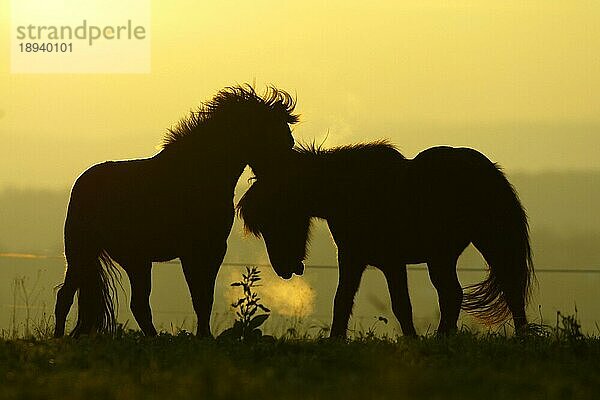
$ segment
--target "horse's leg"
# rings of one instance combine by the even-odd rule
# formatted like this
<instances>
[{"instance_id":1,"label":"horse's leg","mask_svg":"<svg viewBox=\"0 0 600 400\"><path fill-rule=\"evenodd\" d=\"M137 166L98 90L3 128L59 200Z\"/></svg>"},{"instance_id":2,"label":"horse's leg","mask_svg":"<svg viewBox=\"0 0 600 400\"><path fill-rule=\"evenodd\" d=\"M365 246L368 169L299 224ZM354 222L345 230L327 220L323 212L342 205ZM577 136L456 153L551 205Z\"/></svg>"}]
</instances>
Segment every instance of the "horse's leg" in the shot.
<instances>
[{"instance_id":1,"label":"horse's leg","mask_svg":"<svg viewBox=\"0 0 600 400\"><path fill-rule=\"evenodd\" d=\"M219 250L210 255L193 253L181 257L183 270L190 292L194 309L197 316L197 328L196 335L202 337L211 337L210 324L210 317L214 299L214 292L215 280L226 251L226 243L224 243Z\"/></svg>"},{"instance_id":2,"label":"horse's leg","mask_svg":"<svg viewBox=\"0 0 600 400\"><path fill-rule=\"evenodd\" d=\"M499 244L492 240L480 240L474 241L475 247L480 251L490 268L494 273L496 277L495 281L502 291L508 307L512 315L516 332L520 333L527 327L526 306L525 307L526 298L524 289L526 276L517 274L513 276L507 276L507 267L525 262L512 254L514 248L497 248Z\"/></svg>"},{"instance_id":3,"label":"horse's leg","mask_svg":"<svg viewBox=\"0 0 600 400\"><path fill-rule=\"evenodd\" d=\"M513 291L510 290L506 291L505 290L507 303L511 312L513 319L515 330L517 334L523 333L527 327L528 324L526 314L525 300L522 294L518 291Z\"/></svg>"},{"instance_id":4,"label":"horse's leg","mask_svg":"<svg viewBox=\"0 0 600 400\"><path fill-rule=\"evenodd\" d=\"M453 257L443 259L438 259L428 262L428 267L430 279L437 291L440 311L441 316L437 332L443 334L451 333L457 330L457 322L459 315L463 296L463 292L456 271L456 263L457 259Z\"/></svg>"},{"instance_id":5,"label":"horse's leg","mask_svg":"<svg viewBox=\"0 0 600 400\"><path fill-rule=\"evenodd\" d=\"M152 262L129 262L122 265L128 275L131 288L131 295L130 308L140 328L146 336L155 336L157 332L152 320L152 313L150 304L151 282L151 276Z\"/></svg>"},{"instance_id":6,"label":"horse's leg","mask_svg":"<svg viewBox=\"0 0 600 400\"><path fill-rule=\"evenodd\" d=\"M342 338L346 336L348 325L354 302L354 298L359 287L360 281L366 265L340 253L339 260L339 281L334 301L333 320L330 335L332 337L338 337Z\"/></svg>"},{"instance_id":7,"label":"horse's leg","mask_svg":"<svg viewBox=\"0 0 600 400\"><path fill-rule=\"evenodd\" d=\"M54 337L60 337L64 336L67 315L73 303L75 293L77 289L74 276L74 271L72 267L67 267L67 269L64 282L57 293L57 299L55 307L55 326Z\"/></svg>"},{"instance_id":8,"label":"horse's leg","mask_svg":"<svg viewBox=\"0 0 600 400\"><path fill-rule=\"evenodd\" d=\"M409 295L407 279L407 271L405 263L404 265L387 265L380 267L387 281L393 311L401 326L403 334L407 336L416 336L416 331L413 322L412 308Z\"/></svg>"},{"instance_id":9,"label":"horse's leg","mask_svg":"<svg viewBox=\"0 0 600 400\"><path fill-rule=\"evenodd\" d=\"M57 292L57 296L55 308L55 326L54 337L60 337L64 336L67 316L73 304L75 294L80 288L83 279L93 279L85 274L85 265L95 263L97 255L95 251L91 250L91 246L86 245L81 233L75 234L72 233L72 227L67 219L65 230L65 249L66 263L67 267L64 281ZM77 312L81 313L81 309Z\"/></svg>"}]
</instances>

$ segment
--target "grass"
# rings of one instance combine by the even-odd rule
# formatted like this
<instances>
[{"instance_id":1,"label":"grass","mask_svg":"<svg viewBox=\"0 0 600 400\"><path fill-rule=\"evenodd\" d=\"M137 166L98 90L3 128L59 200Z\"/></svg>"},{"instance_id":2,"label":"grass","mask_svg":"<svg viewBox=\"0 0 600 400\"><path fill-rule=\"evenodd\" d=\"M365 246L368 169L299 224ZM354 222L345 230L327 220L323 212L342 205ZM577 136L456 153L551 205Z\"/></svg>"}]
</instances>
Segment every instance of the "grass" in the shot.
<instances>
[{"instance_id":1,"label":"grass","mask_svg":"<svg viewBox=\"0 0 600 400\"><path fill-rule=\"evenodd\" d=\"M136 331L122 331L114 338L100 336L83 338L8 340L0 340L0 399L7 399L81 399L320 399L324 398L359 399L407 398L414 399L552 399L595 398L600 391L600 339L573 335L558 326L546 336L534 335L522 338L508 337L502 334L476 334L464 331L448 338L426 337L417 339L364 337L347 342L335 342L319 339L274 339L249 343L198 339L184 331L176 335L163 334L155 338L146 338Z\"/></svg>"},{"instance_id":2,"label":"grass","mask_svg":"<svg viewBox=\"0 0 600 400\"><path fill-rule=\"evenodd\" d=\"M323 339L328 330L321 328L314 334L302 333L296 323L280 337L263 336L258 327L269 315L253 290L260 280L258 271L248 269L240 281L232 284L243 289L241 296L232 306L237 312L236 324L217 340L199 339L185 331L150 338L121 326L115 336L51 339L52 320L44 316L38 323L28 312L22 336L16 325L0 334L0 399L233 399L422 399L594 399L600 392L600 338L582 334L577 316L558 313L554 327L532 324L528 335L517 337L507 335L504 329L491 333L470 332L467 328L449 337L424 336L416 339L382 337L377 334L377 327L388 322L381 316L365 331L354 332L354 339L347 341L332 341ZM14 290L29 299L29 292L24 282L15 281Z\"/></svg>"}]
</instances>

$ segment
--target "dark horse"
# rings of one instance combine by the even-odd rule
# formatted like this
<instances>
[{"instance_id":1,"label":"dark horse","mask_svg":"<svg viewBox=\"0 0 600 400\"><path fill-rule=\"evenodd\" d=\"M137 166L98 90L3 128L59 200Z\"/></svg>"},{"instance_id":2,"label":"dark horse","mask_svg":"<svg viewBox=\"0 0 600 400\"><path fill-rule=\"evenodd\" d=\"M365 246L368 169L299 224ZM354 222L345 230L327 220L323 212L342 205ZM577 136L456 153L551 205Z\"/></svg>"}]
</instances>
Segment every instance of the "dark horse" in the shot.
<instances>
[{"instance_id":1,"label":"dark horse","mask_svg":"<svg viewBox=\"0 0 600 400\"><path fill-rule=\"evenodd\" d=\"M368 264L380 268L386 277L394 312L405 335L415 335L407 283L406 264L427 262L430 278L438 293L441 316L438 333L446 333L456 330L460 307L489 323L503 322L512 314L517 332L527 325L525 310L533 274L527 217L515 191L497 165L475 150L466 148L436 147L423 151L413 159L407 159L385 141L323 150L315 146L298 148L293 154L284 175L271 174L260 176L239 202L238 209L248 231L264 239L272 266L281 277L288 278L294 273L301 274L307 249L311 217L326 219L338 249L339 281L334 303L334 313L331 336L345 336L355 296L363 272ZM490 269L488 277L483 282L468 287L464 295L456 273L456 260L470 242L482 253Z\"/></svg>"},{"instance_id":2,"label":"dark horse","mask_svg":"<svg viewBox=\"0 0 600 400\"><path fill-rule=\"evenodd\" d=\"M149 302L152 262L180 258L197 317L197 335L210 335L209 319L214 295L214 281L226 251L226 243L234 218L233 196L236 183L247 163L258 173L279 166L279 157L288 157L294 144L289 125L297 122L298 118L293 112L296 102L285 92L270 87L262 97L248 85L226 88L170 130L165 138L162 150L152 158L102 163L91 167L78 178L72 190L64 229L67 266L64 282L57 295L55 337L64 335L66 317L78 291L78 319L72 335L94 332L110 332L115 330L115 261L125 270L131 283L131 311L145 335L156 335Z\"/></svg>"}]
</instances>

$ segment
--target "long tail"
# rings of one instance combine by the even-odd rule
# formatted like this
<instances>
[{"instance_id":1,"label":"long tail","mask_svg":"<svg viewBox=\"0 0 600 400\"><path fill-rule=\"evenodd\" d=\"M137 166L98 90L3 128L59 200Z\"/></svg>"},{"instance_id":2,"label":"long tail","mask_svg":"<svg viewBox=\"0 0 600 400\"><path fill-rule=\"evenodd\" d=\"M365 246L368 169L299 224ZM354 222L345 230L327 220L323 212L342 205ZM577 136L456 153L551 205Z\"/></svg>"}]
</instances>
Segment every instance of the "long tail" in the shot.
<instances>
[{"instance_id":1,"label":"long tail","mask_svg":"<svg viewBox=\"0 0 600 400\"><path fill-rule=\"evenodd\" d=\"M514 188L498 166L490 163L494 168L492 174L495 178L482 179L476 190L486 197L480 204L488 204L477 211L480 215L476 236L473 242L476 248L482 253L489 267L489 274L483 282L466 287L462 305L462 309L472 314L486 323L493 324L504 322L512 315L517 329L526 324L525 309L530 297L532 283L535 278L527 215Z\"/></svg>"},{"instance_id":2,"label":"long tail","mask_svg":"<svg viewBox=\"0 0 600 400\"><path fill-rule=\"evenodd\" d=\"M74 295L78 293L78 322L70 335L76 336L93 332L112 333L116 331L116 316L117 294L116 285L120 277L118 270L106 251L97 231L104 221L103 211L105 207L101 193L107 190L105 182L110 179L109 172L112 164L103 163L93 166L84 172L76 181L71 192L64 229L65 251L67 266L64 283L57 293L57 301L55 311L56 321L55 336L64 335L66 317L73 303Z\"/></svg>"},{"instance_id":3,"label":"long tail","mask_svg":"<svg viewBox=\"0 0 600 400\"><path fill-rule=\"evenodd\" d=\"M106 252L102 250L95 256L85 259L79 258L80 262L67 267L74 268L75 282L78 294L78 317L77 324L71 333L72 337L95 332L113 334L116 330L116 323L117 293L116 284L119 280L120 274L114 263Z\"/></svg>"}]
</instances>

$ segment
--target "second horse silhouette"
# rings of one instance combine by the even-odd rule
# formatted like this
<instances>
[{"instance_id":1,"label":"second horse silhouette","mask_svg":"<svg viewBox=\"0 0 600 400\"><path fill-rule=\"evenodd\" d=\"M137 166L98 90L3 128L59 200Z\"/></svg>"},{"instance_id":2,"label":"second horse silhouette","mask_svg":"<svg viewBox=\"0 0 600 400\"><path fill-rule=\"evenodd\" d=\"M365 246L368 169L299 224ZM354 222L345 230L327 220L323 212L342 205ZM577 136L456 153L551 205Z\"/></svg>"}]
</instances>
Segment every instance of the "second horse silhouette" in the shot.
<instances>
[{"instance_id":1,"label":"second horse silhouette","mask_svg":"<svg viewBox=\"0 0 600 400\"><path fill-rule=\"evenodd\" d=\"M287 278L303 272L303 261L306 256L311 217L326 219L338 249L339 282L334 302L334 312L331 335L340 337L345 335L362 274L368 264L382 269L388 284L393 310L405 335L415 335L407 282L406 263L427 263L431 280L438 294L441 315L438 333L448 333L457 329L457 321L461 308L490 323L500 323L512 315L517 332L523 330L527 323L525 308L529 297L533 271L526 214L515 191L499 168L479 152L466 148L435 147L424 151L412 159L407 159L385 141L328 149L301 147L288 159L284 174L257 174L258 178L239 202L238 211L244 220L246 229L264 239L272 266L280 276ZM470 242L482 253L490 268L488 277L481 283L470 286L464 294L456 273L456 260Z\"/></svg>"}]
</instances>

